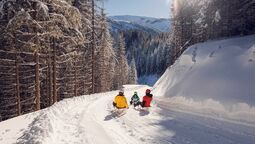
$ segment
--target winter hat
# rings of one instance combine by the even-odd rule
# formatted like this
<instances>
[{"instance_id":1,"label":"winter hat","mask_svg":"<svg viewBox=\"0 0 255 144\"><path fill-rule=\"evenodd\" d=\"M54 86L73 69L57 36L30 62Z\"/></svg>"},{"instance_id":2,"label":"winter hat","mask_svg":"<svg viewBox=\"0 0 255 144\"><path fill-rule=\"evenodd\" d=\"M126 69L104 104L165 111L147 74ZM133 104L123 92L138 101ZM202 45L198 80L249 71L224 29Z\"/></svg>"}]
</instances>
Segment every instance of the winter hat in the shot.
<instances>
[{"instance_id":1,"label":"winter hat","mask_svg":"<svg viewBox=\"0 0 255 144\"><path fill-rule=\"evenodd\" d=\"M152 91L150 89L146 89L146 93L150 93Z\"/></svg>"},{"instance_id":2,"label":"winter hat","mask_svg":"<svg viewBox=\"0 0 255 144\"><path fill-rule=\"evenodd\" d=\"M137 95L137 92L136 91L133 93Z\"/></svg>"},{"instance_id":3,"label":"winter hat","mask_svg":"<svg viewBox=\"0 0 255 144\"><path fill-rule=\"evenodd\" d=\"M122 89L120 89L119 92L120 93L124 94L124 90Z\"/></svg>"}]
</instances>

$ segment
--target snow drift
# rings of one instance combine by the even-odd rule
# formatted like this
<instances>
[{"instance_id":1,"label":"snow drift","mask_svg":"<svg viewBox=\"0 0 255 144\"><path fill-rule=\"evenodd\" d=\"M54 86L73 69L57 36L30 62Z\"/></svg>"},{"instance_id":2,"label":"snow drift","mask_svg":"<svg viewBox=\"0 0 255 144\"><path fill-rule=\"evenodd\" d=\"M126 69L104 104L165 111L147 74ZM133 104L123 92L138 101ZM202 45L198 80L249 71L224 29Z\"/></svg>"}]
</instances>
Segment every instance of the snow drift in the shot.
<instances>
[{"instance_id":1,"label":"snow drift","mask_svg":"<svg viewBox=\"0 0 255 144\"><path fill-rule=\"evenodd\" d=\"M255 35L243 37L196 44L188 48L176 62L173 66L169 67L163 75L153 87L153 93L157 94L157 96L167 97L169 102L168 104L185 110L194 111L205 114L210 114L214 113L220 117L228 118L240 121L251 122L255 122L255 75Z\"/></svg>"}]
</instances>

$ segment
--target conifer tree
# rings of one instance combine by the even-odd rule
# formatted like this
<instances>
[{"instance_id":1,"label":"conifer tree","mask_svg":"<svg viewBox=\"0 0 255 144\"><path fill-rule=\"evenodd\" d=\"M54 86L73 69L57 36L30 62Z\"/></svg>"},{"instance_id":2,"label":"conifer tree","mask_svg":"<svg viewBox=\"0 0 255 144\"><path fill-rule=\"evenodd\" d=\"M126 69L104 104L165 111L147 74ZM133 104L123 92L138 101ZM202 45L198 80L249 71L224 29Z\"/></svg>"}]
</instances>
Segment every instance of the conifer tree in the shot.
<instances>
[{"instance_id":1,"label":"conifer tree","mask_svg":"<svg viewBox=\"0 0 255 144\"><path fill-rule=\"evenodd\" d=\"M118 40L116 48L116 61L115 70L114 85L114 89L119 89L125 84L127 84L128 80L128 64L127 59L125 53L125 44L124 39L121 33L120 35L119 33Z\"/></svg>"},{"instance_id":2,"label":"conifer tree","mask_svg":"<svg viewBox=\"0 0 255 144\"><path fill-rule=\"evenodd\" d=\"M111 60L115 59L115 54L113 50L112 41L112 39L109 31L108 24L106 18L106 13L105 15L103 8L101 12L101 16L100 23L99 21L101 31L99 48L98 49L98 58L97 56L98 62L98 68L97 72L98 78L96 83L98 84L97 87L97 92L103 92L111 90L112 86L113 79L114 73L114 62Z\"/></svg>"},{"instance_id":3,"label":"conifer tree","mask_svg":"<svg viewBox=\"0 0 255 144\"><path fill-rule=\"evenodd\" d=\"M129 77L128 84L137 84L138 78L137 77L137 73L135 61L133 58L130 64L129 71Z\"/></svg>"}]
</instances>

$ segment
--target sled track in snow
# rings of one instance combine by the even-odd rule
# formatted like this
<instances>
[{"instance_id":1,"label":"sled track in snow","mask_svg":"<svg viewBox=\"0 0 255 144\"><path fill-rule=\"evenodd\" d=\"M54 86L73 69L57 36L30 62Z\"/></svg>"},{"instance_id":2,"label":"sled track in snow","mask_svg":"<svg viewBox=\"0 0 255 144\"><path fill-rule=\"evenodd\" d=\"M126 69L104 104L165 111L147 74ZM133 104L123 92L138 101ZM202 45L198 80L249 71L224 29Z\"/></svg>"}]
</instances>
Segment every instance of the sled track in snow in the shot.
<instances>
[{"instance_id":1,"label":"sled track in snow","mask_svg":"<svg viewBox=\"0 0 255 144\"><path fill-rule=\"evenodd\" d=\"M113 110L112 103L117 91L85 96L64 100L47 109L41 111L33 120L25 130L22 136L18 139L16 143L21 144L27 143L56 144L123 144L209 144L213 143L222 144L252 144L255 140L255 128L243 125L221 121L212 118L195 115L179 111L176 111L169 106L155 99L156 103L150 108L149 112L135 110L131 105L126 114L121 117L117 118L112 117L110 111ZM134 91L137 91L141 99L143 92L149 87L143 86L134 86L125 89L125 95L129 101Z\"/></svg>"}]
</instances>

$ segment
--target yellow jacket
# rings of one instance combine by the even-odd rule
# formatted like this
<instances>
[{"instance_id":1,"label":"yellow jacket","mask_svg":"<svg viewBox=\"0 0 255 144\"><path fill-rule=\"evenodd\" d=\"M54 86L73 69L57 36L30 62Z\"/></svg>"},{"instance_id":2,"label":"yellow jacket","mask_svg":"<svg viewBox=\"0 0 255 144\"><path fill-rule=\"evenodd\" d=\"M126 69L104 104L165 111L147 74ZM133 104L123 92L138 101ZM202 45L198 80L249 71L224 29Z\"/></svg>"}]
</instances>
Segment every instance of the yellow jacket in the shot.
<instances>
[{"instance_id":1,"label":"yellow jacket","mask_svg":"<svg viewBox=\"0 0 255 144\"><path fill-rule=\"evenodd\" d=\"M115 103L117 108L128 108L128 104L126 100L125 96L121 96L117 95L114 100L114 104Z\"/></svg>"}]
</instances>

